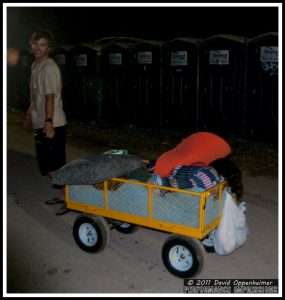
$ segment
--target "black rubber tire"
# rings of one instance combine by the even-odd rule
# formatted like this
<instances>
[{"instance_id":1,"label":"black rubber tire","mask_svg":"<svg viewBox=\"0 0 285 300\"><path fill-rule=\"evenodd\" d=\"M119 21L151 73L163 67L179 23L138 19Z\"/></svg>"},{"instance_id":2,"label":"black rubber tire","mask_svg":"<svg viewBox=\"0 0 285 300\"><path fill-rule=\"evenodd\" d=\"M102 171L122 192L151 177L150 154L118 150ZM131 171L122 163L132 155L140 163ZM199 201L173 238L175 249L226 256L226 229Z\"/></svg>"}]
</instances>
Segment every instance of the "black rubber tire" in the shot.
<instances>
[{"instance_id":1,"label":"black rubber tire","mask_svg":"<svg viewBox=\"0 0 285 300\"><path fill-rule=\"evenodd\" d=\"M133 224L122 222L123 223L116 224L114 228L118 231L125 234L130 234L136 232L138 230L138 226L137 226Z\"/></svg>"},{"instance_id":2,"label":"black rubber tire","mask_svg":"<svg viewBox=\"0 0 285 300\"><path fill-rule=\"evenodd\" d=\"M162 258L164 265L169 272L174 275L180 278L189 278L199 274L202 270L204 265L204 260L205 250L200 241L196 239L177 235L171 235L165 242L162 249ZM180 263L179 267L176 266Z\"/></svg>"},{"instance_id":3,"label":"black rubber tire","mask_svg":"<svg viewBox=\"0 0 285 300\"><path fill-rule=\"evenodd\" d=\"M209 234L206 238L201 241L206 251L207 252L211 253L215 252L215 250L212 239L209 240L211 241L208 241L209 237L210 239ZM211 247L210 245L211 243Z\"/></svg>"},{"instance_id":4,"label":"black rubber tire","mask_svg":"<svg viewBox=\"0 0 285 300\"><path fill-rule=\"evenodd\" d=\"M110 230L109 226L107 222L104 218L100 216L97 217L89 215L83 214L77 218L74 224L73 229L73 236L78 246L83 250L87 252L93 253L97 253L101 252L109 245L111 237Z\"/></svg>"},{"instance_id":5,"label":"black rubber tire","mask_svg":"<svg viewBox=\"0 0 285 300\"><path fill-rule=\"evenodd\" d=\"M206 252L210 253L214 253L215 252L215 248L212 246L208 247L210 246L203 245L205 249Z\"/></svg>"}]
</instances>

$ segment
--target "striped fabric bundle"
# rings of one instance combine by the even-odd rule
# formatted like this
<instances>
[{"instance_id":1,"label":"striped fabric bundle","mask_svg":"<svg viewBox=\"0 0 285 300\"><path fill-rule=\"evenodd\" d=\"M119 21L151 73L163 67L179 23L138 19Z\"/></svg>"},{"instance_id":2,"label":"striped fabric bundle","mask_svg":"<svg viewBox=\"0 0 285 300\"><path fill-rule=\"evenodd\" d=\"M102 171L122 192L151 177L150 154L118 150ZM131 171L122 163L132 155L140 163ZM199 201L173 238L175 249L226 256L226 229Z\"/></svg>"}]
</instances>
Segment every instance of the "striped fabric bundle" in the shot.
<instances>
[{"instance_id":1,"label":"striped fabric bundle","mask_svg":"<svg viewBox=\"0 0 285 300\"><path fill-rule=\"evenodd\" d=\"M169 176L170 185L173 187L183 189L196 188L200 188L206 190L210 188L219 183L222 179L218 174L214 168L210 166L180 166L175 167L171 172Z\"/></svg>"}]
</instances>

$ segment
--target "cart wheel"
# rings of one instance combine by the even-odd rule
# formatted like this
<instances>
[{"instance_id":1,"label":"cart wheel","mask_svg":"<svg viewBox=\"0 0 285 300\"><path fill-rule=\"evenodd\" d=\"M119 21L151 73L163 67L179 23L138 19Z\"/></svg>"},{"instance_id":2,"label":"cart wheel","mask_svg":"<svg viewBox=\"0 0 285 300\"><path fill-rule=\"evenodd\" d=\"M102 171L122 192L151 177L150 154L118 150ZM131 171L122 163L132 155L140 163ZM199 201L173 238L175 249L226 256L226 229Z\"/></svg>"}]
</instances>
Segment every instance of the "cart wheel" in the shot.
<instances>
[{"instance_id":1,"label":"cart wheel","mask_svg":"<svg viewBox=\"0 0 285 300\"><path fill-rule=\"evenodd\" d=\"M123 222L115 226L115 229L122 233L126 234L135 233L133 232L137 231L138 227L136 225L128 223L123 223Z\"/></svg>"},{"instance_id":2,"label":"cart wheel","mask_svg":"<svg viewBox=\"0 0 285 300\"><path fill-rule=\"evenodd\" d=\"M107 247L110 242L110 229L108 224L106 220L102 217L96 217L87 215L83 215L78 217L75 222L73 228L73 235L75 240L79 247L85 251L90 252L97 253L103 251Z\"/></svg>"},{"instance_id":3,"label":"cart wheel","mask_svg":"<svg viewBox=\"0 0 285 300\"><path fill-rule=\"evenodd\" d=\"M213 237L213 235L214 231L212 231L207 237L202 240L202 243L204 247L207 252L215 252Z\"/></svg>"},{"instance_id":4,"label":"cart wheel","mask_svg":"<svg viewBox=\"0 0 285 300\"><path fill-rule=\"evenodd\" d=\"M204 258L205 250L200 241L196 239L175 235L171 235L166 241L163 246L162 251L162 259L165 266L169 272L178 277L183 278L188 278L198 274L202 270L204 262Z\"/></svg>"}]
</instances>

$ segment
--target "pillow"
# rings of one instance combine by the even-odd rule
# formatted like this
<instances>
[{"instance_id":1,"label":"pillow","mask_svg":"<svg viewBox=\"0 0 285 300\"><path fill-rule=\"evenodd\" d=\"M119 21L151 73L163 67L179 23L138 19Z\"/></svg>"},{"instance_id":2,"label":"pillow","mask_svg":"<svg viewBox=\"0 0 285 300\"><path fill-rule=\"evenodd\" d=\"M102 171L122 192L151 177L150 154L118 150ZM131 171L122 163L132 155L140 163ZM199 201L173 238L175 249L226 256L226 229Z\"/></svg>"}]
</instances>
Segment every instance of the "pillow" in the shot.
<instances>
[{"instance_id":1,"label":"pillow","mask_svg":"<svg viewBox=\"0 0 285 300\"><path fill-rule=\"evenodd\" d=\"M138 157L134 155L126 154L128 155L108 154L100 154L96 155L93 155L83 159L76 159L65 165L55 172L52 181L53 184L62 185L68 184L71 185L87 185L99 183L112 178L126 175L143 166L143 161Z\"/></svg>"},{"instance_id":2,"label":"pillow","mask_svg":"<svg viewBox=\"0 0 285 300\"><path fill-rule=\"evenodd\" d=\"M231 153L231 149L229 145L225 140L218 136L212 133L206 132L199 132L189 136L185 139L173 149L169 151L162 154L158 159L154 167L154 172L163 178L168 176L173 168L179 165L189 166L190 165L209 165L213 161L219 158L222 158L227 156Z\"/></svg>"}]
</instances>

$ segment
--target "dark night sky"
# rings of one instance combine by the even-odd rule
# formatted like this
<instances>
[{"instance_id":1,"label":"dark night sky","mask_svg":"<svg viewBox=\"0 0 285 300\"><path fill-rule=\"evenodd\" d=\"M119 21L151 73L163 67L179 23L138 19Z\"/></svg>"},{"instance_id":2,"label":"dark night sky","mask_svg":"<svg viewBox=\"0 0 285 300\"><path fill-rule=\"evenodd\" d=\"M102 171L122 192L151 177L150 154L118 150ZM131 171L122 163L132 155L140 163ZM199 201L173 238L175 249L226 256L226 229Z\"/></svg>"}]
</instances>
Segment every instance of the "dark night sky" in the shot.
<instances>
[{"instance_id":1,"label":"dark night sky","mask_svg":"<svg viewBox=\"0 0 285 300\"><path fill-rule=\"evenodd\" d=\"M57 44L68 44L72 45L89 41L108 36L133 36L145 39L168 40L178 37L189 37L206 38L215 34L230 34L243 36L249 38L268 32L278 32L278 7L182 7L71 7L65 6L63 7L7 7L7 47L27 47L30 36L34 30L46 28L51 30L56 36Z\"/></svg>"}]
</instances>

